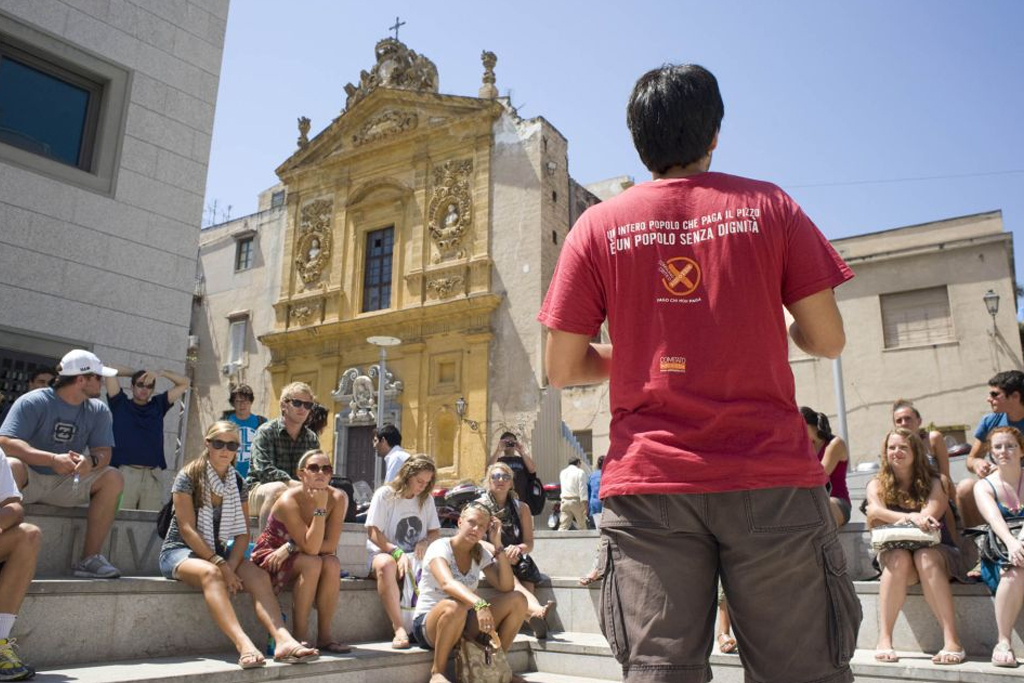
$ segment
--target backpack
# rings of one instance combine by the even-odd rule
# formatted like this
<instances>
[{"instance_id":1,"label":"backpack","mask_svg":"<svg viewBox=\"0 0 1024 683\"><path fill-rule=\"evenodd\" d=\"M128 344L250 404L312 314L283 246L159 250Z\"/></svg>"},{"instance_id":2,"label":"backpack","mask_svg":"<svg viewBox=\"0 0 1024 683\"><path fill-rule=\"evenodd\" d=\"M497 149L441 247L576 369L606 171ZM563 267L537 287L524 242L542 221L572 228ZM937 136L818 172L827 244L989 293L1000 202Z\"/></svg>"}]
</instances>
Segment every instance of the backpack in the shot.
<instances>
[{"instance_id":1,"label":"backpack","mask_svg":"<svg viewBox=\"0 0 1024 683\"><path fill-rule=\"evenodd\" d=\"M525 502L534 516L538 515L542 513L545 505L546 499L543 485L536 474L527 472L527 482Z\"/></svg>"},{"instance_id":2,"label":"backpack","mask_svg":"<svg viewBox=\"0 0 1024 683\"><path fill-rule=\"evenodd\" d=\"M166 538L172 518L174 514L173 503L173 498L167 501L158 513L156 524L156 531L160 538Z\"/></svg>"}]
</instances>

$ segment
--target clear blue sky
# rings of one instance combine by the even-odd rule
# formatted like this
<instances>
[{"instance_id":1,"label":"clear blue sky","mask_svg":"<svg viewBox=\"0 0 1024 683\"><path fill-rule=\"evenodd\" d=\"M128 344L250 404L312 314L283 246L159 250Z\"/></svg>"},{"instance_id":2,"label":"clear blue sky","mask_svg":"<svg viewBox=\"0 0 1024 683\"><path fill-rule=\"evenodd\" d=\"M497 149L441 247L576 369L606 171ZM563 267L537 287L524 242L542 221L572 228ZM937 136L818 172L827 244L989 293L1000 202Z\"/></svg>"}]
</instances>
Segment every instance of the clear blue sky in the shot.
<instances>
[{"instance_id":1,"label":"clear blue sky","mask_svg":"<svg viewBox=\"0 0 1024 683\"><path fill-rule=\"evenodd\" d=\"M342 111L345 85L374 64L373 47L401 15L400 40L438 65L441 93L475 96L480 85L482 49L497 53L497 87L526 117L545 116L569 141L570 174L583 184L618 175L650 179L633 150L625 125L624 106L633 83L641 73L664 62L703 64L717 75L727 108L713 169L776 182L793 195L828 237L836 238L1000 208L1019 249L1024 234L1024 1L963 2L948 0L776 1L674 1L635 3L520 0L514 3L315 0L232 0L228 24L206 197L235 218L255 211L257 193L275 183L274 169L295 150L297 116L310 116L313 137ZM1024 261L1017 259L1018 282L1024 283Z\"/></svg>"}]
</instances>

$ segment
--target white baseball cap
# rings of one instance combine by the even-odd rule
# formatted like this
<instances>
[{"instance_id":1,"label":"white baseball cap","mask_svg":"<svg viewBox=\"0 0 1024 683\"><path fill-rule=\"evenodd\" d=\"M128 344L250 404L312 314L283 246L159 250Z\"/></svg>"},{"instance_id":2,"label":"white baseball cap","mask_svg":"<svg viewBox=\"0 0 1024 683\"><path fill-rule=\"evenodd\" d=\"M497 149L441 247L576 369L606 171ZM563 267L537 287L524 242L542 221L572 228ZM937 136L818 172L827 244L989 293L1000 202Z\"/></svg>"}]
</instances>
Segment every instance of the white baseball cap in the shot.
<instances>
[{"instance_id":1,"label":"white baseball cap","mask_svg":"<svg viewBox=\"0 0 1024 683\"><path fill-rule=\"evenodd\" d=\"M113 377L117 375L117 370L105 367L96 355L88 351L80 349L75 349L66 354L62 359L60 365L60 376L76 376L86 374L95 374L107 377Z\"/></svg>"}]
</instances>

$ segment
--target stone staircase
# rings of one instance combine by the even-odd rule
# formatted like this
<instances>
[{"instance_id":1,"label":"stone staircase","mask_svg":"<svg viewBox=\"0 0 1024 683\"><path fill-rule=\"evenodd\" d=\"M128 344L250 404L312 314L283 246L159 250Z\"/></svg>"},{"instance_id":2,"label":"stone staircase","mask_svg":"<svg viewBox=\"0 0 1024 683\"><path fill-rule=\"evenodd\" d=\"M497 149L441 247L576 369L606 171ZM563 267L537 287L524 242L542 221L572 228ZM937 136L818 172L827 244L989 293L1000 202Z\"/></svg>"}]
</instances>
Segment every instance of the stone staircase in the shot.
<instances>
[{"instance_id":1,"label":"stone staircase","mask_svg":"<svg viewBox=\"0 0 1024 683\"><path fill-rule=\"evenodd\" d=\"M24 659L41 671L35 679L44 683L138 681L173 683L241 683L277 679L322 679L342 683L427 681L431 654L418 648L400 652L390 650L390 630L371 581L345 578L334 623L335 637L355 645L352 655L324 655L316 663L294 666L274 664L246 672L238 668L229 642L212 623L201 593L179 583L159 578L156 563L160 542L155 536L155 512L120 512L105 553L127 576L113 581L70 579L67 569L80 548L85 512L29 505L28 518L44 530L44 546L39 571L22 608L15 630ZM552 635L544 642L520 634L509 655L514 668L535 683L553 683L621 680L621 672L597 626L598 586L579 587L575 579L588 570L599 538L596 531L562 532L538 531L534 554L542 570L553 578L537 590L541 600L554 599L558 604L551 614ZM895 644L902 656L898 664L879 664L872 659L877 631L878 582L860 580L856 584L865 614L853 667L858 682L906 680L990 683L1021 680L1020 670L995 669L987 660L996 636L991 599L983 585L954 586L959 630L970 658L964 666L944 668L932 666L927 655L939 649L942 636L918 588L913 588L896 627ZM359 525L346 525L337 551L344 568L354 576L365 574L364 530ZM852 523L841 535L855 578L871 577L864 524ZM712 654L715 680L740 683L744 677L738 656ZM257 644L265 643L266 634L256 620L247 595L233 599L243 625ZM1017 652L1024 655L1024 617L1018 622L1013 642ZM281 595L282 608L290 615L290 593Z\"/></svg>"}]
</instances>

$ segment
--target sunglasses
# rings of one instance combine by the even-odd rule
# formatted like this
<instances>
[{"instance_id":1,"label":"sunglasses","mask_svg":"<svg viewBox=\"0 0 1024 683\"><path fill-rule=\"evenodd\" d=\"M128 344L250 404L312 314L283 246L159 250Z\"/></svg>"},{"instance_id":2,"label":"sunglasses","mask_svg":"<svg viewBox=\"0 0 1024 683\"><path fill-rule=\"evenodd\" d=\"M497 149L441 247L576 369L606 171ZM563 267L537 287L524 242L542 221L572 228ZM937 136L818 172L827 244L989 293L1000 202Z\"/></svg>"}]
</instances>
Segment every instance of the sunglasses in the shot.
<instances>
[{"instance_id":1,"label":"sunglasses","mask_svg":"<svg viewBox=\"0 0 1024 683\"><path fill-rule=\"evenodd\" d=\"M233 452L238 450L240 443L237 441L226 441L219 439L214 439L207 442L212 449L219 450L226 449Z\"/></svg>"},{"instance_id":2,"label":"sunglasses","mask_svg":"<svg viewBox=\"0 0 1024 683\"><path fill-rule=\"evenodd\" d=\"M333 469L332 465L328 464L322 465L314 464L306 465L304 469L308 472L312 474L318 474L322 473L326 475L330 475L333 473Z\"/></svg>"},{"instance_id":3,"label":"sunglasses","mask_svg":"<svg viewBox=\"0 0 1024 683\"><path fill-rule=\"evenodd\" d=\"M139 388L149 389L150 390L154 389L156 385L154 381L153 383L147 384L142 383L138 383L133 386L135 386Z\"/></svg>"},{"instance_id":4,"label":"sunglasses","mask_svg":"<svg viewBox=\"0 0 1024 683\"><path fill-rule=\"evenodd\" d=\"M989 393L989 397L994 399L1001 398L1004 394L1000 391L990 391Z\"/></svg>"},{"instance_id":5,"label":"sunglasses","mask_svg":"<svg viewBox=\"0 0 1024 683\"><path fill-rule=\"evenodd\" d=\"M506 473L497 472L490 475L490 479L493 481L508 481L512 480L512 476Z\"/></svg>"},{"instance_id":6,"label":"sunglasses","mask_svg":"<svg viewBox=\"0 0 1024 683\"><path fill-rule=\"evenodd\" d=\"M315 403L311 401L304 401L294 398L290 398L285 401L290 404L296 408L302 408L306 410L310 410L314 407Z\"/></svg>"}]
</instances>

